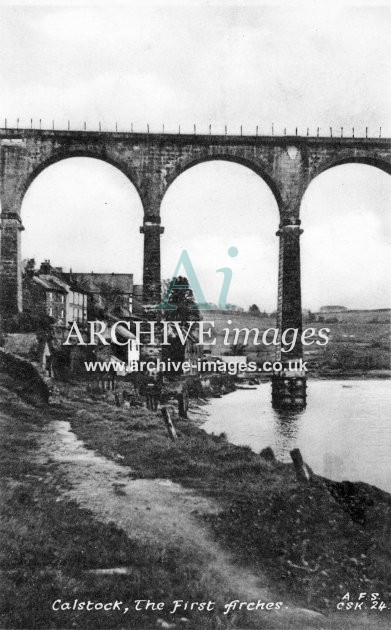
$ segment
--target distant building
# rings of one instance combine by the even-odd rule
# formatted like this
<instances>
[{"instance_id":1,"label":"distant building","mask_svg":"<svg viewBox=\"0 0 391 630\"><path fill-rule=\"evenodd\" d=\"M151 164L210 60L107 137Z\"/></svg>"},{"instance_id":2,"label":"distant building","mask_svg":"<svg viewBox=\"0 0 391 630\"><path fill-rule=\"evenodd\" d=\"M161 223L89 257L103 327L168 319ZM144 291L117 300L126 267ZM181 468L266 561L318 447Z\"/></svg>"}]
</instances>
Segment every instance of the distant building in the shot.
<instances>
[{"instance_id":1,"label":"distant building","mask_svg":"<svg viewBox=\"0 0 391 630\"><path fill-rule=\"evenodd\" d=\"M120 317L142 317L142 309L141 305L142 287L140 292L139 285L133 285L133 274L119 273L98 273L92 272L88 273L71 271L62 275L69 281L76 282L77 285L83 287L89 296L89 318L104 312L109 312ZM137 296L133 295L137 286Z\"/></svg>"},{"instance_id":2,"label":"distant building","mask_svg":"<svg viewBox=\"0 0 391 630\"><path fill-rule=\"evenodd\" d=\"M349 309L348 308L344 306L334 305L327 305L325 306L321 306L319 312L327 313L334 312L341 312L346 311Z\"/></svg>"}]
</instances>

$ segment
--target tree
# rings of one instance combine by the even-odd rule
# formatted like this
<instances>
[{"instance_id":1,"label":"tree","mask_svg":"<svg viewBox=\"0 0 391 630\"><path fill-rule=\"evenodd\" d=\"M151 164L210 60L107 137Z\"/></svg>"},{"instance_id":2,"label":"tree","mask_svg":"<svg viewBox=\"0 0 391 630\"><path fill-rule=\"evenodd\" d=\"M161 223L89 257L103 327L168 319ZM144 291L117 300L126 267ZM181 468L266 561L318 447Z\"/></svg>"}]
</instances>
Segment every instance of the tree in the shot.
<instances>
[{"instance_id":1,"label":"tree","mask_svg":"<svg viewBox=\"0 0 391 630\"><path fill-rule=\"evenodd\" d=\"M99 306L95 305L92 310L93 314L99 316L104 317L106 313L111 313L120 317L124 300L122 291L117 287L113 286L109 283L105 282L100 284L100 294L103 299L103 308Z\"/></svg>"},{"instance_id":2,"label":"tree","mask_svg":"<svg viewBox=\"0 0 391 630\"><path fill-rule=\"evenodd\" d=\"M259 313L260 315L260 310L258 306L256 304L252 304L249 308L249 313L258 315Z\"/></svg>"},{"instance_id":3,"label":"tree","mask_svg":"<svg viewBox=\"0 0 391 630\"><path fill-rule=\"evenodd\" d=\"M35 269L35 260L36 259L33 258L29 259L24 259L22 262L22 277L25 278L30 278L34 275Z\"/></svg>"},{"instance_id":4,"label":"tree","mask_svg":"<svg viewBox=\"0 0 391 630\"><path fill-rule=\"evenodd\" d=\"M48 333L51 331L51 327L54 323L54 319L45 313L39 312L32 314L28 312L22 312L7 319L4 325L6 332L13 333L19 333L38 332L40 331Z\"/></svg>"},{"instance_id":5,"label":"tree","mask_svg":"<svg viewBox=\"0 0 391 630\"><path fill-rule=\"evenodd\" d=\"M171 280L163 298L163 300L167 302L169 306L175 306L175 309L167 309L166 314L166 319L173 321L178 321L184 324L186 321L197 321L201 318L199 308L195 300L193 292L186 277L178 276ZM167 301L165 298L169 292Z\"/></svg>"},{"instance_id":6,"label":"tree","mask_svg":"<svg viewBox=\"0 0 391 630\"><path fill-rule=\"evenodd\" d=\"M163 295L163 302L171 306L176 306L175 310L171 309L163 310L164 319L179 322L185 326L187 321L198 321L202 318L192 290L186 277L179 276L172 279ZM185 355L185 347L176 333L170 340L169 346L162 346L162 356L163 360L171 359L173 361L184 361Z\"/></svg>"}]
</instances>

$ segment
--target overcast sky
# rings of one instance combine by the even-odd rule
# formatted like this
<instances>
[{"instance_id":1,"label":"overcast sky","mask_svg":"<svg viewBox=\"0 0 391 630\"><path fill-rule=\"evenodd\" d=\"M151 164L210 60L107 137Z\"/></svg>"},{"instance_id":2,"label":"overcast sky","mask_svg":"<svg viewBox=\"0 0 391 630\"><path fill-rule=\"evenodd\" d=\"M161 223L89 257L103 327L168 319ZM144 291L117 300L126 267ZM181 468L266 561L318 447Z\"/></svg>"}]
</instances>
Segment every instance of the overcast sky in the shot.
<instances>
[{"instance_id":1,"label":"overcast sky","mask_svg":"<svg viewBox=\"0 0 391 630\"><path fill-rule=\"evenodd\" d=\"M279 8L259 6L166 6L142 7L130 2L125 6L56 7L52 1L51 6L0 6L0 116L11 126L19 116L21 126L42 118L44 126L65 127L69 118L73 128L81 127L85 119L89 129L105 128L140 129L160 130L164 122L166 130L191 130L194 122L201 133L211 123L216 132L227 129L252 133L257 125L268 134L273 123L276 131L338 128L365 130L377 136L380 124L384 135L391 136L390 95L390 12L387 8L341 7L327 3L326 8ZM244 167L226 162L211 162L192 168L175 181L162 203L162 224L167 228L162 240L162 276L170 277L183 247L188 249L209 300L217 301L221 279L218 268L231 265L234 274L229 299L245 306L255 302L268 310L275 309L277 292L278 212L272 193L261 179ZM317 309L321 304L342 303L353 308L388 306L391 262L389 258L391 178L375 168L352 165L330 170L311 184L303 201L303 305ZM23 206L23 257L50 258L53 263L78 270L133 271L137 281L141 281L142 236L138 233L142 220L141 204L131 184L116 169L95 160L77 159L59 163L42 172L27 192ZM226 253L231 245L237 245L240 255L231 260Z\"/></svg>"}]
</instances>

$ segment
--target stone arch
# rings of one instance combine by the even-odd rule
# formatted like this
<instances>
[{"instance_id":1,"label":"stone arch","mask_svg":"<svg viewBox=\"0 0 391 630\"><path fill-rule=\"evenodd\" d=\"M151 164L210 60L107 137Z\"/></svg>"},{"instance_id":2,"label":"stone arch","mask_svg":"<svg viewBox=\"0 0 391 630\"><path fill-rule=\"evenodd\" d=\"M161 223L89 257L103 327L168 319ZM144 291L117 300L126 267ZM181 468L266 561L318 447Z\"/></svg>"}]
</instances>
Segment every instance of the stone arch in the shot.
<instances>
[{"instance_id":1,"label":"stone arch","mask_svg":"<svg viewBox=\"0 0 391 630\"><path fill-rule=\"evenodd\" d=\"M375 272L376 267L384 258L384 251L377 259L373 249L367 246L375 237L382 238L380 230L384 228L387 216L387 201L384 206L384 195L379 196L379 204L373 200L384 185L388 185L385 191L389 190L390 180L385 176L391 174L391 164L377 157L361 156L346 156L338 160L330 161L311 178L301 200L300 213L304 230L303 273L306 297L316 295L316 306L327 303L325 295L334 296L333 290L326 284L329 280L333 288L341 286L355 286L359 277L364 278L363 287L368 278L372 277L372 286L377 285L376 278L380 278L380 271ZM352 309L365 307L352 303L356 298L355 293L346 298ZM336 294L331 304L344 304L344 298ZM349 165L357 166L356 173L353 168L346 172L338 167L349 167ZM327 289L323 292L317 289L325 285ZM317 273L323 282L316 283ZM355 201L349 201L355 192ZM380 212L375 214L373 204ZM364 289L361 295L368 295ZM380 239L377 247L382 247ZM367 254L372 250L372 258ZM326 212L323 202L328 206ZM356 181L359 193L354 185ZM360 269L360 260L364 263ZM375 231L376 224L380 227ZM339 282L333 282L337 277Z\"/></svg>"},{"instance_id":2,"label":"stone arch","mask_svg":"<svg viewBox=\"0 0 391 630\"><path fill-rule=\"evenodd\" d=\"M87 150L72 150L70 151L60 151L53 154L46 159L40 162L28 173L26 177L22 178L18 184L17 192L18 204L20 209L25 195L25 194L35 179L44 171L51 166L62 161L73 158L85 158L94 159L106 163L120 171L130 182L134 187L141 201L143 209L145 205L145 196L135 172L128 165L105 154L103 156L101 153Z\"/></svg>"},{"instance_id":3,"label":"stone arch","mask_svg":"<svg viewBox=\"0 0 391 630\"><path fill-rule=\"evenodd\" d=\"M334 159L336 158L327 160L316 168L311 175L306 188L320 175L326 171L339 166L347 164L361 164L375 167L391 175L391 163L380 157L364 155L348 155L336 160Z\"/></svg>"},{"instance_id":4,"label":"stone arch","mask_svg":"<svg viewBox=\"0 0 391 630\"><path fill-rule=\"evenodd\" d=\"M363 156L347 155L349 156L344 156L337 160L334 159L330 159L321 164L310 174L306 185L301 195L299 208L300 218L304 198L310 188L312 183L320 176L328 171L329 171L340 166L351 164L357 164L374 167L381 171L391 175L391 162L387 162L385 159L374 156L369 156L367 155ZM301 223L301 218L299 222Z\"/></svg>"},{"instance_id":5,"label":"stone arch","mask_svg":"<svg viewBox=\"0 0 391 630\"><path fill-rule=\"evenodd\" d=\"M240 251L239 265L234 272L234 280L231 293L237 293L236 297L229 295L234 302L243 304L252 296L246 297L245 283L239 278L240 274L251 273L254 269L258 270L254 283L254 301L260 300L266 309L274 311L276 307L278 263L278 241L275 236L279 223L279 208L273 191L261 177L241 161L222 158L193 161L174 178L163 199L161 209L162 221L169 238L162 238L162 278L171 277L182 250L187 250L199 275L199 280L212 302L216 302L221 287L214 270L233 261L227 257L228 246L235 245ZM212 243L219 234L219 243ZM209 251L207 263L205 257L205 251ZM267 280L275 277L275 283ZM248 241L251 234L253 239Z\"/></svg>"},{"instance_id":6,"label":"stone arch","mask_svg":"<svg viewBox=\"0 0 391 630\"><path fill-rule=\"evenodd\" d=\"M138 190L122 170L110 161L88 156L84 153L76 155L67 153L64 159L55 159L47 160L31 174L29 182L25 183L26 193L23 197L20 212L24 228L21 240L21 254L31 256L36 254L46 258L56 259L58 253L54 244L56 240L64 238L66 243L78 243L78 252L85 251L84 257L76 252L72 267L91 263L91 269L96 269L96 265L102 265L100 271L113 270L117 272L131 271L138 276L142 255L142 239L139 234L139 226L144 216L144 207ZM62 259L59 264L66 265L68 257L63 246L59 255ZM116 263L112 263L110 258L118 245ZM80 238L85 238L82 248ZM77 228L68 229L71 224Z\"/></svg>"},{"instance_id":7,"label":"stone arch","mask_svg":"<svg viewBox=\"0 0 391 630\"><path fill-rule=\"evenodd\" d=\"M281 191L276 181L268 171L266 167L252 160L240 156L222 153L217 153L192 159L184 163L182 162L176 164L174 168L167 173L165 180L165 187L161 202L167 191L173 183L181 174L198 165L206 162L215 161L225 161L238 164L251 170L257 174L266 184L270 189L273 194L278 206L280 214L282 212L283 202Z\"/></svg>"},{"instance_id":8,"label":"stone arch","mask_svg":"<svg viewBox=\"0 0 391 630\"><path fill-rule=\"evenodd\" d=\"M139 220L142 221L145 206L139 183L131 168L126 164L98 151L83 150L62 150L46 154L44 159L37 161L20 160L19 177L13 181L8 194L6 210L2 215L2 248L3 266L2 289L0 299L4 313L14 313L22 310L22 289L21 256L22 248L21 233L24 229L22 225L22 207L25 196L30 187L39 176L52 166L73 158L85 158L105 163L124 175L138 198L141 209Z\"/></svg>"}]
</instances>

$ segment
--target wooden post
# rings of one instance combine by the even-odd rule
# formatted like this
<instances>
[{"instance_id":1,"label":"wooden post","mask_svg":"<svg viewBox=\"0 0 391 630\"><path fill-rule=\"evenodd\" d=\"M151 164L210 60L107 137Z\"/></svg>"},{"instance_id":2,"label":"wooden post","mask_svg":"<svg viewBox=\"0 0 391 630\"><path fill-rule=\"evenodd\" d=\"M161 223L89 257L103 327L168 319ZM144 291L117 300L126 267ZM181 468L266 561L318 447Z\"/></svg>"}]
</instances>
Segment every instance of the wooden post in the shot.
<instances>
[{"instance_id":1,"label":"wooden post","mask_svg":"<svg viewBox=\"0 0 391 630\"><path fill-rule=\"evenodd\" d=\"M176 441L177 440L177 436L176 431L171 419L170 414L167 408L162 406L161 410L162 416L166 426L169 436L172 440L172 441Z\"/></svg>"},{"instance_id":2,"label":"wooden post","mask_svg":"<svg viewBox=\"0 0 391 630\"><path fill-rule=\"evenodd\" d=\"M177 397L178 401L178 408L179 416L182 418L186 419L187 417L187 410L185 404L185 398L184 393L180 392L182 393L178 393Z\"/></svg>"},{"instance_id":3,"label":"wooden post","mask_svg":"<svg viewBox=\"0 0 391 630\"><path fill-rule=\"evenodd\" d=\"M310 476L308 472L305 467L305 466L300 450L297 448L290 451L290 453L295 469L297 480L300 482L308 483L310 480Z\"/></svg>"},{"instance_id":4,"label":"wooden post","mask_svg":"<svg viewBox=\"0 0 391 630\"><path fill-rule=\"evenodd\" d=\"M187 419L187 412L189 408L189 402L188 389L186 384L184 384L181 389L181 390L177 395L179 416L182 418Z\"/></svg>"}]
</instances>

